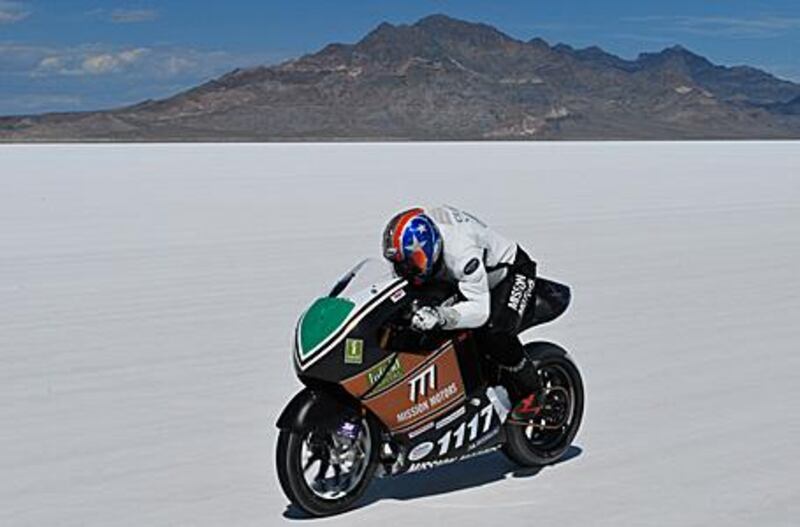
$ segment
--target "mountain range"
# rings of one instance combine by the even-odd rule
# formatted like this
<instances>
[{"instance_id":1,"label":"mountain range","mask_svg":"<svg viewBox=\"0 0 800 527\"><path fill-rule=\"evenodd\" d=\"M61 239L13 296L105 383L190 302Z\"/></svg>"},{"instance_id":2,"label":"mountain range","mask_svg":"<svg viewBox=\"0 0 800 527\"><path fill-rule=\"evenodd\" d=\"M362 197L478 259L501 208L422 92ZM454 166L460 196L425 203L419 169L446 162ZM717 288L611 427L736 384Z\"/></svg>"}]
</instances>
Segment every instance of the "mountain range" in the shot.
<instances>
[{"instance_id":1,"label":"mountain range","mask_svg":"<svg viewBox=\"0 0 800 527\"><path fill-rule=\"evenodd\" d=\"M356 44L331 44L320 51L276 65L234 70L219 78L166 99L103 111L0 118L0 141L254 141L361 140L575 140L750 139L800 138L800 85L754 68L720 66L678 45L628 61L596 47L577 49L564 44L551 45L540 38L522 42L489 26L434 14L410 25L381 24Z\"/></svg>"}]
</instances>

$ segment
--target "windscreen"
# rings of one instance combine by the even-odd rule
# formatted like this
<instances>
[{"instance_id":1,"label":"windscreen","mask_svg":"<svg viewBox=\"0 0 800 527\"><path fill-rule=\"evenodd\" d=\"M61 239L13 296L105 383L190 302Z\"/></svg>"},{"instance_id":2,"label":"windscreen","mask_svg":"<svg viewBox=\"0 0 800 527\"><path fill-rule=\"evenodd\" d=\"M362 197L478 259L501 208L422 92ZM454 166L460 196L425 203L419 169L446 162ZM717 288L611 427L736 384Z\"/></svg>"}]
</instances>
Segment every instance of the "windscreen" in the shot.
<instances>
[{"instance_id":1,"label":"windscreen","mask_svg":"<svg viewBox=\"0 0 800 527\"><path fill-rule=\"evenodd\" d=\"M335 296L342 298L352 298L360 292L367 290L394 277L391 266L385 260L374 258L370 258L363 261L342 277L340 284L344 288L335 288L340 290Z\"/></svg>"}]
</instances>

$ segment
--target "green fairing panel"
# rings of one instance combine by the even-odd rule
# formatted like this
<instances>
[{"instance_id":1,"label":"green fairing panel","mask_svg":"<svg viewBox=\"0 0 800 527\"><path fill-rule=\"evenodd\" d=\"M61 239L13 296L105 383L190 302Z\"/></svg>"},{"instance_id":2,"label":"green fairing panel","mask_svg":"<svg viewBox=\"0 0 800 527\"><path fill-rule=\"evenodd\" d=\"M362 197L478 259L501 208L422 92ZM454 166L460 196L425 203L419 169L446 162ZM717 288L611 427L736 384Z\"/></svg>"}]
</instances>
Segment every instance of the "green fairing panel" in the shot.
<instances>
[{"instance_id":1,"label":"green fairing panel","mask_svg":"<svg viewBox=\"0 0 800 527\"><path fill-rule=\"evenodd\" d=\"M317 300L305 313L301 323L300 332L301 356L304 358L317 346L338 329L347 318L356 305L348 299L324 297Z\"/></svg>"}]
</instances>

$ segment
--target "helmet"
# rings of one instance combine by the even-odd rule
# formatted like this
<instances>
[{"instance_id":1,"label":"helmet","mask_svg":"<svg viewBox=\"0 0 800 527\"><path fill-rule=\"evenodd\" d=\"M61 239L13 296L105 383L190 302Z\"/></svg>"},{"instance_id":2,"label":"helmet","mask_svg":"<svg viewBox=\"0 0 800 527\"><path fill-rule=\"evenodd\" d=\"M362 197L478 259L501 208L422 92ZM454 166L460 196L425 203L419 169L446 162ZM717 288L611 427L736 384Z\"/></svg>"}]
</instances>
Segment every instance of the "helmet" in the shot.
<instances>
[{"instance_id":1,"label":"helmet","mask_svg":"<svg viewBox=\"0 0 800 527\"><path fill-rule=\"evenodd\" d=\"M438 228L432 219L420 208L414 208L399 213L390 220L384 232L383 239L383 256L392 263L398 275L411 280L418 284L428 279L438 268L442 250L442 239Z\"/></svg>"}]
</instances>

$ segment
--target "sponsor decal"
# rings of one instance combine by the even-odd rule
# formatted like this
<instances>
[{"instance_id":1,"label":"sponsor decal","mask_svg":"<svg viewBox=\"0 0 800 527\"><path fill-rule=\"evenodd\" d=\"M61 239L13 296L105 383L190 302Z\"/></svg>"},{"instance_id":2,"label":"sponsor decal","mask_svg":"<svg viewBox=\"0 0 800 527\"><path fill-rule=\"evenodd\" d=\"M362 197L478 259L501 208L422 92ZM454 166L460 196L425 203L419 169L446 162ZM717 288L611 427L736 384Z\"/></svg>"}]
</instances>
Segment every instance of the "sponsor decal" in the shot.
<instances>
[{"instance_id":1,"label":"sponsor decal","mask_svg":"<svg viewBox=\"0 0 800 527\"><path fill-rule=\"evenodd\" d=\"M434 363L413 378L408 382L409 388L409 401L416 403L419 396L425 396L429 387L432 390L436 388L436 364Z\"/></svg>"},{"instance_id":2,"label":"sponsor decal","mask_svg":"<svg viewBox=\"0 0 800 527\"><path fill-rule=\"evenodd\" d=\"M434 443L427 441L420 444L413 448L409 454L408 459L413 462L423 459L429 455L434 448Z\"/></svg>"},{"instance_id":3,"label":"sponsor decal","mask_svg":"<svg viewBox=\"0 0 800 527\"><path fill-rule=\"evenodd\" d=\"M490 440L495 437L499 434L500 428L498 427L477 440L469 444L468 451L472 451L479 448L485 444Z\"/></svg>"},{"instance_id":4,"label":"sponsor decal","mask_svg":"<svg viewBox=\"0 0 800 527\"><path fill-rule=\"evenodd\" d=\"M430 397L419 402L407 409L400 412L396 415L396 419L399 424L406 422L420 415L428 412L440 406L452 398L459 393L459 389L454 381L441 390L435 393Z\"/></svg>"},{"instance_id":5,"label":"sponsor decal","mask_svg":"<svg viewBox=\"0 0 800 527\"><path fill-rule=\"evenodd\" d=\"M390 300L394 303L396 303L406 296L406 292L405 289L401 289L391 295Z\"/></svg>"},{"instance_id":6,"label":"sponsor decal","mask_svg":"<svg viewBox=\"0 0 800 527\"><path fill-rule=\"evenodd\" d=\"M465 275L470 275L474 273L480 266L480 262L478 258L473 258L466 264L463 271Z\"/></svg>"},{"instance_id":7,"label":"sponsor decal","mask_svg":"<svg viewBox=\"0 0 800 527\"><path fill-rule=\"evenodd\" d=\"M412 463L407 472L411 473L421 471L428 470L453 463L461 459L458 457L454 457L452 458L440 459L436 459L431 461L415 463Z\"/></svg>"},{"instance_id":8,"label":"sponsor decal","mask_svg":"<svg viewBox=\"0 0 800 527\"><path fill-rule=\"evenodd\" d=\"M379 391L369 387L369 378L365 373L377 365L371 365L363 373L353 377L346 388L352 393L360 397L364 396L364 403L373 412L389 427L390 431L406 433L419 428L434 419L440 419L458 409L464 401L464 388L458 365L457 356L451 342L439 348L432 356L424 356L420 354L399 352L396 356L403 369L402 375ZM391 362L383 363L390 357L383 357L377 373L388 364L391 368ZM370 380L375 383L381 383L380 375L373 375ZM400 373L395 371L391 375L392 379ZM390 370L386 370L383 375L388 375Z\"/></svg>"},{"instance_id":9,"label":"sponsor decal","mask_svg":"<svg viewBox=\"0 0 800 527\"><path fill-rule=\"evenodd\" d=\"M445 456L449 452L451 448L458 450L464 445L465 441L472 442L476 441L480 434L486 434L490 430L494 414L493 407L490 403L480 411L476 413L468 423L464 421L455 429L447 430L436 442L439 446L438 456Z\"/></svg>"},{"instance_id":10,"label":"sponsor decal","mask_svg":"<svg viewBox=\"0 0 800 527\"><path fill-rule=\"evenodd\" d=\"M359 365L363 363L363 339L355 339L349 338L345 340L344 355L344 360L345 364L352 364Z\"/></svg>"},{"instance_id":11,"label":"sponsor decal","mask_svg":"<svg viewBox=\"0 0 800 527\"><path fill-rule=\"evenodd\" d=\"M524 294L521 302L519 312L521 316L525 311L533 294L535 286L535 280L528 278L528 287Z\"/></svg>"},{"instance_id":12,"label":"sponsor decal","mask_svg":"<svg viewBox=\"0 0 800 527\"><path fill-rule=\"evenodd\" d=\"M398 358L396 356L385 360L375 366L366 373L369 388L379 391L387 387L399 379L402 378L405 372Z\"/></svg>"},{"instance_id":13,"label":"sponsor decal","mask_svg":"<svg viewBox=\"0 0 800 527\"><path fill-rule=\"evenodd\" d=\"M486 224L470 213L456 208L451 206L446 206L450 213L457 223L467 223L474 222L482 227L487 228Z\"/></svg>"},{"instance_id":14,"label":"sponsor decal","mask_svg":"<svg viewBox=\"0 0 800 527\"><path fill-rule=\"evenodd\" d=\"M468 453L460 457L459 460L465 460L473 458L489 453L493 452L500 449L502 445L494 445L494 446Z\"/></svg>"},{"instance_id":15,"label":"sponsor decal","mask_svg":"<svg viewBox=\"0 0 800 527\"><path fill-rule=\"evenodd\" d=\"M535 281L521 274L515 274L514 281L507 305L511 309L518 313L519 317L523 315L532 295L534 289Z\"/></svg>"},{"instance_id":16,"label":"sponsor decal","mask_svg":"<svg viewBox=\"0 0 800 527\"><path fill-rule=\"evenodd\" d=\"M465 460L496 451L500 448L500 445L496 445L485 449L472 452L456 457L440 459L429 461L412 463L407 472L410 473L428 470L453 463L454 462Z\"/></svg>"}]
</instances>

